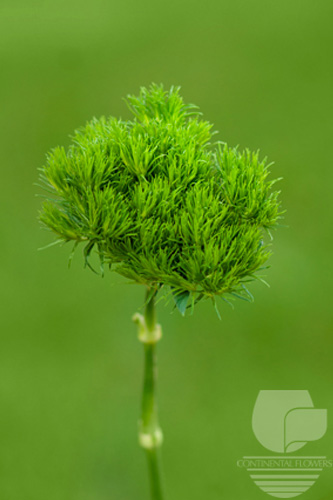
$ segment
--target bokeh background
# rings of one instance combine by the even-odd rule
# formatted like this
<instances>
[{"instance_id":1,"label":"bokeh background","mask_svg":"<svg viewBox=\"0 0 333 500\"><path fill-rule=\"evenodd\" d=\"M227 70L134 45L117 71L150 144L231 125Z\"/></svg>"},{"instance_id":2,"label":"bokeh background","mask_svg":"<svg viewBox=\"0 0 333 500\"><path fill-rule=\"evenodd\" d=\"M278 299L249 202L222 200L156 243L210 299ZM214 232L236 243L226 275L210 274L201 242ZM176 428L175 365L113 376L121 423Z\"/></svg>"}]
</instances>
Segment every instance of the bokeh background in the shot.
<instances>
[{"instance_id":1,"label":"bokeh background","mask_svg":"<svg viewBox=\"0 0 333 500\"><path fill-rule=\"evenodd\" d=\"M152 82L181 85L184 98L199 105L206 118L215 124L220 140L257 150L274 162L273 176L285 178L280 184L287 226L274 234L274 254L267 275L271 288L254 284L255 304L239 301L234 309L221 305L222 321L218 320L210 303L199 305L193 317L183 318L161 303L158 311L165 335L159 346L159 403L165 438L163 458L169 500L259 500L265 496L235 464L244 455L259 455L267 453L256 440L251 430L251 413L260 389L309 389L316 407L327 408L333 416L332 257L332 170L333 4L330 0L213 0L203 1L101 0L0 0L1 189L0 396L0 499L11 500L145 500L149 497L145 458L136 443L142 373L142 350L130 317L143 304L143 291L109 272L103 280L84 268L79 251L69 272L66 266L70 247L54 247L40 252L36 250L54 240L51 234L40 229L36 216L42 199L36 196L37 168L44 164L45 154L53 146L69 144L68 134L93 116L112 115L128 118L130 114L121 98ZM333 471L327 470L304 498L321 500L333 498ZM327 435L319 442L306 445L306 454L333 456L332 426L330 420Z\"/></svg>"}]
</instances>

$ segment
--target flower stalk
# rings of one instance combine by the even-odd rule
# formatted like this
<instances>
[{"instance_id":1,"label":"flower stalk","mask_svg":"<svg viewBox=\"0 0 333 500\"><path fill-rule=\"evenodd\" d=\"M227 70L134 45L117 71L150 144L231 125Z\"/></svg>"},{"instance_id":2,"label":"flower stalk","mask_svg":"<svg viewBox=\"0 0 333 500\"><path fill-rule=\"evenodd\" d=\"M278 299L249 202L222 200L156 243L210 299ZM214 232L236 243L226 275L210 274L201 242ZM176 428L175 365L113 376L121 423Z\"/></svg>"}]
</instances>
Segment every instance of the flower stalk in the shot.
<instances>
[{"instance_id":1,"label":"flower stalk","mask_svg":"<svg viewBox=\"0 0 333 500\"><path fill-rule=\"evenodd\" d=\"M145 451L147 457L152 500L164 500L162 488L161 467L159 449L163 441L163 436L158 419L158 411L156 394L157 370L156 343L161 339L161 327L156 321L155 298L157 290L149 288L147 290L144 316L137 313L133 316L133 320L138 326L138 336L144 347L144 376L142 400L141 417L139 427L139 441L140 445Z\"/></svg>"}]
</instances>

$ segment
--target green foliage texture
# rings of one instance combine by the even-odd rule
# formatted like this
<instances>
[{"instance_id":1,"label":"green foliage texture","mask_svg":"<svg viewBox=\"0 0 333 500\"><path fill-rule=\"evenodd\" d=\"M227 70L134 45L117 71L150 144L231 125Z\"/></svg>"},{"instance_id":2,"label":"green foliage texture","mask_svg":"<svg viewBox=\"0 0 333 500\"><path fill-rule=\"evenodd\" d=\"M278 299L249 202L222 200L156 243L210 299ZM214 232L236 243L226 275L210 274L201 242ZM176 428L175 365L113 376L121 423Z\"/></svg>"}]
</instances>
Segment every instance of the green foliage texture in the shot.
<instances>
[{"instance_id":1,"label":"green foliage texture","mask_svg":"<svg viewBox=\"0 0 333 500\"><path fill-rule=\"evenodd\" d=\"M235 296L251 300L252 296L245 286L248 281L262 278L257 273L264 267L270 251L264 238L277 225L282 213L278 199L279 192L273 189L276 180L269 180L269 164L259 158L258 152L240 151L221 142L213 142L212 124L202 119L197 107L185 104L177 88L173 87L167 91L160 85L152 85L147 89L142 87L138 97L129 95L126 101L133 115L132 119L127 121L111 118L94 119L75 132L70 148L57 147L48 154L46 165L41 169L40 179L48 194L40 215L42 224L57 234L59 242L74 241L74 250L82 241L86 265L92 267L89 258L94 248L99 254L102 272L105 265L134 282L171 291L181 312L201 299L219 296L226 300Z\"/></svg>"}]
</instances>

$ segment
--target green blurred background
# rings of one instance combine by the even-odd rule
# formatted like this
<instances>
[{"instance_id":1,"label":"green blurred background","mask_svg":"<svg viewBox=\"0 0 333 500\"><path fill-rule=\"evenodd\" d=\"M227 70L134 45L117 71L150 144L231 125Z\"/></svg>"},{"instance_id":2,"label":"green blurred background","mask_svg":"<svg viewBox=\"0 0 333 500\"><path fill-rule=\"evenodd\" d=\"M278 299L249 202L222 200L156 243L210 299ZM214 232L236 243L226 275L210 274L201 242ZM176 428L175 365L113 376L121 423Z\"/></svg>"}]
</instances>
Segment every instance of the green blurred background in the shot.
<instances>
[{"instance_id":1,"label":"green blurred background","mask_svg":"<svg viewBox=\"0 0 333 500\"><path fill-rule=\"evenodd\" d=\"M220 322L209 303L198 306L193 317L184 318L160 304L159 315L165 334L159 346L159 402L165 437L163 459L169 500L247 500L267 498L235 463L241 456L267 453L256 440L251 430L251 413L260 389L309 389L316 407L328 408L333 416L332 257L332 171L333 5L332 1L260 0L156 1L0 0L1 189L0 204L1 241L0 440L0 499L10 500L147 500L148 492L145 457L137 444L137 421L139 416L143 353L130 317L143 304L143 291L109 272L103 280L84 268L80 252L67 271L68 246L36 252L54 238L38 226L37 214L42 199L36 197L37 168L43 164L46 152L55 145L69 143L68 134L93 116L110 115L130 117L122 97L152 82L181 85L184 98L199 105L206 118L215 124L220 140L257 150L274 162L273 176L285 178L280 185L289 227L276 231L269 275L270 289L256 283L251 289L256 299L254 305L239 301L234 310L222 304ZM321 500L333 498L332 471L327 470L304 498ZM323 440L307 445L306 454L333 456L332 425Z\"/></svg>"}]
</instances>

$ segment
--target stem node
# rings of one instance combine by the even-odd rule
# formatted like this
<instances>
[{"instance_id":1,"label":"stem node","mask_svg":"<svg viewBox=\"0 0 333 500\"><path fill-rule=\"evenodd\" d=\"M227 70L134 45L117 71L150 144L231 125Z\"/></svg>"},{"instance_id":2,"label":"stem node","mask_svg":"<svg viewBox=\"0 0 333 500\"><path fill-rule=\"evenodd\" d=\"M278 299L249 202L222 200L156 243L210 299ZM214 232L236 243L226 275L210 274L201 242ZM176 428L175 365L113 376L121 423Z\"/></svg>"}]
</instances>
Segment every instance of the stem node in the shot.
<instances>
[{"instance_id":1,"label":"stem node","mask_svg":"<svg viewBox=\"0 0 333 500\"><path fill-rule=\"evenodd\" d=\"M145 320L144 316L138 313L135 313L132 318L133 322L137 323L138 329L138 337L141 342L147 344L154 344L162 338L162 330L160 324L155 324L153 329L149 329Z\"/></svg>"},{"instance_id":2,"label":"stem node","mask_svg":"<svg viewBox=\"0 0 333 500\"><path fill-rule=\"evenodd\" d=\"M163 435L162 431L160 427L156 427L153 431L149 432L149 433L141 431L139 433L139 443L142 448L148 450L150 450L158 448L162 445L163 441Z\"/></svg>"}]
</instances>

